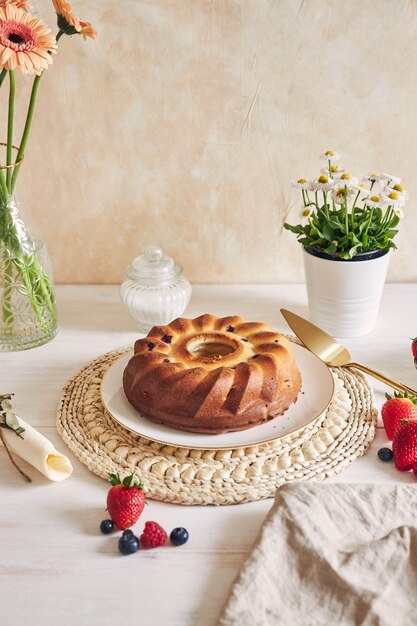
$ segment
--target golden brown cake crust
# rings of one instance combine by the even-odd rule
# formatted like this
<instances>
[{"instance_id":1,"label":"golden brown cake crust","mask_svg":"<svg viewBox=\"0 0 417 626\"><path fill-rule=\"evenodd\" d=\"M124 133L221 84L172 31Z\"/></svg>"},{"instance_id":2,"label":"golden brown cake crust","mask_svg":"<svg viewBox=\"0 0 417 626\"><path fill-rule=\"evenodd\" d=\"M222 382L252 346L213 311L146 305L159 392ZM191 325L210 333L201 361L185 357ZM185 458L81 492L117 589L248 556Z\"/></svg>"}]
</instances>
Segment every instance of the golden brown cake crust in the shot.
<instances>
[{"instance_id":1,"label":"golden brown cake crust","mask_svg":"<svg viewBox=\"0 0 417 626\"><path fill-rule=\"evenodd\" d=\"M178 318L166 326L154 326L146 337L135 342L134 353L124 371L123 384L125 393L130 403L141 413L153 421L186 431L216 434L250 428L283 413L296 400L301 387L301 376L296 364L289 341L282 335L263 323L249 322L238 316L219 318L209 313L193 319Z\"/></svg>"}]
</instances>

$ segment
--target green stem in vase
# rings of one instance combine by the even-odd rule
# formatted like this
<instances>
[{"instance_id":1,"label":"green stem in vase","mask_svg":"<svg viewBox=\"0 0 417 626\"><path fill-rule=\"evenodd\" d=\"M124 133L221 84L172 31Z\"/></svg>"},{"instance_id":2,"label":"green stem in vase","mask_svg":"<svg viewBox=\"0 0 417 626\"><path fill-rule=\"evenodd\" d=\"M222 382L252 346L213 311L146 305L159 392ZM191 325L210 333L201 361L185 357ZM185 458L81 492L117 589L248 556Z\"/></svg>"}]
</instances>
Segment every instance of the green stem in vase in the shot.
<instances>
[{"instance_id":1,"label":"green stem in vase","mask_svg":"<svg viewBox=\"0 0 417 626\"><path fill-rule=\"evenodd\" d=\"M8 121L7 144L7 176L6 181L7 189L11 194L12 162L12 157L13 131L14 111L15 89L15 77L14 73L11 69L9 72L10 87L9 92Z\"/></svg>"},{"instance_id":2,"label":"green stem in vase","mask_svg":"<svg viewBox=\"0 0 417 626\"><path fill-rule=\"evenodd\" d=\"M42 74L35 77L33 84L25 125L16 159L11 182L10 192L13 192L20 166L19 160L20 162L24 154L30 131L33 118L34 110L39 86Z\"/></svg>"},{"instance_id":3,"label":"green stem in vase","mask_svg":"<svg viewBox=\"0 0 417 626\"><path fill-rule=\"evenodd\" d=\"M13 324L14 318L11 306L11 295L13 280L13 263L11 259L7 257L7 251L5 250L3 258L4 269L3 278L2 312L2 319L4 324L6 328L10 328Z\"/></svg>"}]
</instances>

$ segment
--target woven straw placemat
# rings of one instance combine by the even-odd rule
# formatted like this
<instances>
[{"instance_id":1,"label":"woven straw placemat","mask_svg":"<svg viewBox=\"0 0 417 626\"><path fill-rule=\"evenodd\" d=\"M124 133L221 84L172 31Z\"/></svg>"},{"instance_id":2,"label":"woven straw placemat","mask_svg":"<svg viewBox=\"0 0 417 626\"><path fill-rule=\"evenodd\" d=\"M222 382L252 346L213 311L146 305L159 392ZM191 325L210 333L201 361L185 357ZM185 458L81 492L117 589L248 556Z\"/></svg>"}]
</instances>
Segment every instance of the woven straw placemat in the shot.
<instances>
[{"instance_id":1,"label":"woven straw placemat","mask_svg":"<svg viewBox=\"0 0 417 626\"><path fill-rule=\"evenodd\" d=\"M377 414L372 403L372 391L361 374L344 368L332 368L335 384L335 393L327 411L299 434L288 435L269 443L242 449L214 451L178 448L157 443L136 435L123 427L107 414L101 402L100 387L102 377L115 360L131 348L126 348L105 354L91 362L70 380L63 390L57 413L57 429L68 447L89 470L106 479L109 473L119 471L123 474L134 472L141 477L148 498L187 505L202 504L220 505L252 501L273 496L278 486L285 482L299 480L322 480L339 472L357 458L362 456L374 438Z\"/></svg>"}]
</instances>

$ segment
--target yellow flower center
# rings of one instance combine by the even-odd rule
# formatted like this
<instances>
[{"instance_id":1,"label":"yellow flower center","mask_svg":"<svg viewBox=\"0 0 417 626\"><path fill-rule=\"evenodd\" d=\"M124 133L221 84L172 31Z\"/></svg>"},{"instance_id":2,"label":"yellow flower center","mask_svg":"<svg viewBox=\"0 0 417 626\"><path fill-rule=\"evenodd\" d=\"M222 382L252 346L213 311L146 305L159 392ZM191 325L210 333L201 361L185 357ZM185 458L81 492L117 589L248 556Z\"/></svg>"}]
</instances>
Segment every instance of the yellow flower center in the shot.
<instances>
[{"instance_id":1,"label":"yellow flower center","mask_svg":"<svg viewBox=\"0 0 417 626\"><path fill-rule=\"evenodd\" d=\"M341 177L342 180L349 180L351 177L352 176L348 173L344 173L346 174L342 174Z\"/></svg>"},{"instance_id":2,"label":"yellow flower center","mask_svg":"<svg viewBox=\"0 0 417 626\"><path fill-rule=\"evenodd\" d=\"M374 172L370 174L369 178L374 179L378 179L379 177L380 176L376 173Z\"/></svg>"},{"instance_id":3,"label":"yellow flower center","mask_svg":"<svg viewBox=\"0 0 417 626\"><path fill-rule=\"evenodd\" d=\"M402 185L399 184L395 184L393 188L395 191L402 192L404 191Z\"/></svg>"},{"instance_id":4,"label":"yellow flower center","mask_svg":"<svg viewBox=\"0 0 417 626\"><path fill-rule=\"evenodd\" d=\"M307 209L304 209L302 213L303 217L308 217L310 214L310 209L306 208Z\"/></svg>"},{"instance_id":5,"label":"yellow flower center","mask_svg":"<svg viewBox=\"0 0 417 626\"><path fill-rule=\"evenodd\" d=\"M327 176L323 175L322 175L318 178L318 182L320 183L324 183L322 184L328 183L329 180Z\"/></svg>"},{"instance_id":6,"label":"yellow flower center","mask_svg":"<svg viewBox=\"0 0 417 626\"><path fill-rule=\"evenodd\" d=\"M399 198L399 197L398 193L394 191L395 192L391 192L388 196L390 199L394 200L398 200Z\"/></svg>"},{"instance_id":7,"label":"yellow flower center","mask_svg":"<svg viewBox=\"0 0 417 626\"><path fill-rule=\"evenodd\" d=\"M330 150L327 150L325 153L326 156L333 156L335 155L334 151Z\"/></svg>"},{"instance_id":8,"label":"yellow flower center","mask_svg":"<svg viewBox=\"0 0 417 626\"><path fill-rule=\"evenodd\" d=\"M308 181L305 179L301 178L297 180L297 183L304 184Z\"/></svg>"},{"instance_id":9,"label":"yellow flower center","mask_svg":"<svg viewBox=\"0 0 417 626\"><path fill-rule=\"evenodd\" d=\"M371 201L376 203L380 201L380 200L379 196L375 195L372 195L370 199Z\"/></svg>"},{"instance_id":10,"label":"yellow flower center","mask_svg":"<svg viewBox=\"0 0 417 626\"><path fill-rule=\"evenodd\" d=\"M358 186L361 188L366 190L366 188L364 184L359 184Z\"/></svg>"},{"instance_id":11,"label":"yellow flower center","mask_svg":"<svg viewBox=\"0 0 417 626\"><path fill-rule=\"evenodd\" d=\"M342 188L338 190L336 194L338 197L345 196L346 196L346 190L343 188Z\"/></svg>"},{"instance_id":12,"label":"yellow flower center","mask_svg":"<svg viewBox=\"0 0 417 626\"><path fill-rule=\"evenodd\" d=\"M332 165L330 169L331 172L333 173L337 173L339 170L339 166L335 165Z\"/></svg>"}]
</instances>

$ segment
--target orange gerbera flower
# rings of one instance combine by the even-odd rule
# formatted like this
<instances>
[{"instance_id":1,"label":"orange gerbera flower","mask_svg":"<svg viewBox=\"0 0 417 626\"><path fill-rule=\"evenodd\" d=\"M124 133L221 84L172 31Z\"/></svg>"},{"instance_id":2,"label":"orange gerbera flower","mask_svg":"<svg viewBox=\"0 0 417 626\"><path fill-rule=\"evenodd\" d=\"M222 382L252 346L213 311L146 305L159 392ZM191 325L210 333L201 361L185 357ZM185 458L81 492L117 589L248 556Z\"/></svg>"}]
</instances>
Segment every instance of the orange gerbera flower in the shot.
<instances>
[{"instance_id":1,"label":"orange gerbera flower","mask_svg":"<svg viewBox=\"0 0 417 626\"><path fill-rule=\"evenodd\" d=\"M58 26L61 31L68 35L81 34L85 40L87 36L96 40L97 34L91 23L83 21L74 15L71 5L65 0L52 0L56 12L58 17Z\"/></svg>"},{"instance_id":2,"label":"orange gerbera flower","mask_svg":"<svg viewBox=\"0 0 417 626\"><path fill-rule=\"evenodd\" d=\"M12 5L16 7L17 8L21 8L29 11L30 5L28 4L28 0L0 0L0 7L2 7L6 5Z\"/></svg>"},{"instance_id":3,"label":"orange gerbera flower","mask_svg":"<svg viewBox=\"0 0 417 626\"><path fill-rule=\"evenodd\" d=\"M41 74L52 61L51 53L56 52L56 42L51 30L45 25L43 21L22 9L17 8L10 3L0 8L0 65L7 70L13 70L18 68L25 74Z\"/></svg>"}]
</instances>

